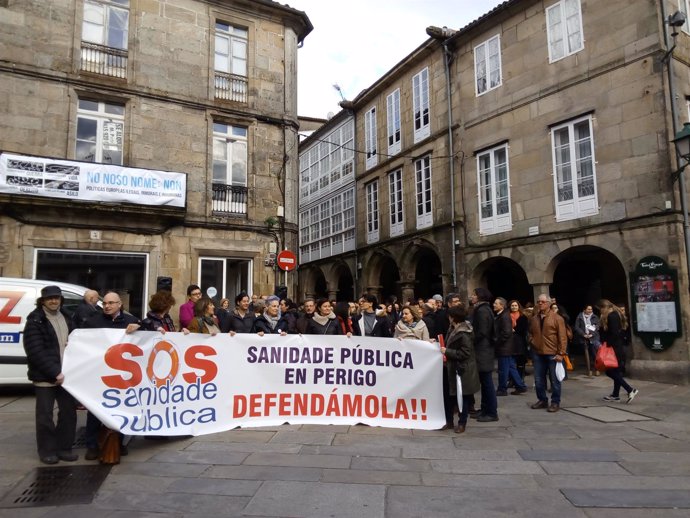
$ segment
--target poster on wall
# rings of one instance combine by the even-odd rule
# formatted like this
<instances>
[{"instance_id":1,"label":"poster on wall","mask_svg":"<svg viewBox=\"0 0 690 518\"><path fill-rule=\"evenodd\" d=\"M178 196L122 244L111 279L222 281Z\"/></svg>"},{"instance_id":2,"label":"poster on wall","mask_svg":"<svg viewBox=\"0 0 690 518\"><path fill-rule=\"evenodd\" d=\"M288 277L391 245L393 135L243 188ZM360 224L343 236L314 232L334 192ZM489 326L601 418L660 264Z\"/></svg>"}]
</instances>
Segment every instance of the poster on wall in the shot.
<instances>
[{"instance_id":1,"label":"poster on wall","mask_svg":"<svg viewBox=\"0 0 690 518\"><path fill-rule=\"evenodd\" d=\"M134 168L105 164L72 161L48 158L1 153L0 158L0 193L102 202L131 203L140 205L186 207L186 174L180 173ZM113 130L106 133L106 142L116 142L122 137Z\"/></svg>"},{"instance_id":2,"label":"poster on wall","mask_svg":"<svg viewBox=\"0 0 690 518\"><path fill-rule=\"evenodd\" d=\"M641 337L646 346L653 350L660 351L666 349L681 332L680 312L678 290L677 271L668 267L667 263L662 258L655 256L648 256L639 261L635 270L630 277L631 281L633 328L636 334Z\"/></svg>"}]
</instances>

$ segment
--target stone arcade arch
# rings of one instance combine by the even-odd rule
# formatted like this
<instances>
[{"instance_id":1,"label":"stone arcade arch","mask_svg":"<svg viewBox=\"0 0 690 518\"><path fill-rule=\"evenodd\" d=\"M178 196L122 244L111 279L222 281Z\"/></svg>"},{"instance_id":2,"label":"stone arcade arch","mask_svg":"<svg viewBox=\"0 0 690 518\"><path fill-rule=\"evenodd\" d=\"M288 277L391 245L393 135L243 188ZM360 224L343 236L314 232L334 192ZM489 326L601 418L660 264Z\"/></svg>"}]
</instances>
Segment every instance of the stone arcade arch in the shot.
<instances>
[{"instance_id":1,"label":"stone arcade arch","mask_svg":"<svg viewBox=\"0 0 690 518\"><path fill-rule=\"evenodd\" d=\"M316 266L310 266L304 271L302 279L303 279L303 292L300 298L300 302L307 297L312 297L316 298L328 296L326 277L320 267Z\"/></svg>"},{"instance_id":2,"label":"stone arcade arch","mask_svg":"<svg viewBox=\"0 0 690 518\"><path fill-rule=\"evenodd\" d=\"M586 245L569 248L553 258L549 268L553 273L550 292L568 312L571 318L575 318L585 304L595 304L600 298L606 298L617 304L622 304L628 307L628 280L625 269L618 258L612 253L600 247Z\"/></svg>"},{"instance_id":3,"label":"stone arcade arch","mask_svg":"<svg viewBox=\"0 0 690 518\"><path fill-rule=\"evenodd\" d=\"M378 299L382 301L391 296L395 296L401 299L400 286L400 272L397 263L389 253L385 250L379 250L369 258L363 271L364 289L368 292L376 295Z\"/></svg>"},{"instance_id":4,"label":"stone arcade arch","mask_svg":"<svg viewBox=\"0 0 690 518\"><path fill-rule=\"evenodd\" d=\"M471 289L475 287L486 287L495 296L499 296L508 300L517 299L523 304L529 301L533 301L533 290L529 282L526 274L522 266L512 259L505 257L499 256L489 258L478 265L475 269L472 275L473 285Z\"/></svg>"},{"instance_id":5,"label":"stone arcade arch","mask_svg":"<svg viewBox=\"0 0 690 518\"><path fill-rule=\"evenodd\" d=\"M337 262L332 266L330 274L328 276L328 285L331 290L331 294L339 301L354 301L356 297L355 293L354 280L353 276L349 267L345 262Z\"/></svg>"},{"instance_id":6,"label":"stone arcade arch","mask_svg":"<svg viewBox=\"0 0 690 518\"><path fill-rule=\"evenodd\" d=\"M433 249L426 247L419 247L413 256L415 285L415 297L427 299L436 294L444 295L444 290L441 261L438 255Z\"/></svg>"}]
</instances>

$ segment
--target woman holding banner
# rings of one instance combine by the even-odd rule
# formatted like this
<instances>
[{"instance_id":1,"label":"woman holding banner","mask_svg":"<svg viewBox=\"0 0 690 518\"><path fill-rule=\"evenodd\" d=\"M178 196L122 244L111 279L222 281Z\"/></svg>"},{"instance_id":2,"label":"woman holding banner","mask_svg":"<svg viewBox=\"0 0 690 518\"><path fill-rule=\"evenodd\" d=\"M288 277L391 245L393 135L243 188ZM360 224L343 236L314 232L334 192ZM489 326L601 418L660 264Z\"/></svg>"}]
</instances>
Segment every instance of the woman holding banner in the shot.
<instances>
[{"instance_id":1,"label":"woman holding banner","mask_svg":"<svg viewBox=\"0 0 690 518\"><path fill-rule=\"evenodd\" d=\"M425 340L429 341L430 337L428 329L425 323L422 319L418 309L414 306L403 307L400 319L395 326L393 337L401 339L407 338L414 339Z\"/></svg>"},{"instance_id":2,"label":"woman holding banner","mask_svg":"<svg viewBox=\"0 0 690 518\"><path fill-rule=\"evenodd\" d=\"M189 331L195 333L209 334L213 336L217 335L220 331L218 321L215 315L215 306L211 299L205 297L198 300L195 304L194 308L195 316L189 324L188 327Z\"/></svg>"},{"instance_id":3,"label":"woman holding banner","mask_svg":"<svg viewBox=\"0 0 690 518\"><path fill-rule=\"evenodd\" d=\"M463 433L466 427L469 410L472 404L474 394L481 389L475 356L474 341L472 326L467 320L467 310L463 305L448 307L448 315L450 322L450 327L446 340L446 347L441 347L441 351L446 357L445 367L447 371L448 388L447 392L452 396L456 396L456 373L460 376L462 391L462 408L457 425L454 429L455 433ZM452 426L452 410L449 422Z\"/></svg>"},{"instance_id":4,"label":"woman holding banner","mask_svg":"<svg viewBox=\"0 0 690 518\"><path fill-rule=\"evenodd\" d=\"M313 317L309 320L307 327L306 334L323 335L341 335L340 327L337 319L329 300L325 298L317 299L316 306L316 312Z\"/></svg>"}]
</instances>

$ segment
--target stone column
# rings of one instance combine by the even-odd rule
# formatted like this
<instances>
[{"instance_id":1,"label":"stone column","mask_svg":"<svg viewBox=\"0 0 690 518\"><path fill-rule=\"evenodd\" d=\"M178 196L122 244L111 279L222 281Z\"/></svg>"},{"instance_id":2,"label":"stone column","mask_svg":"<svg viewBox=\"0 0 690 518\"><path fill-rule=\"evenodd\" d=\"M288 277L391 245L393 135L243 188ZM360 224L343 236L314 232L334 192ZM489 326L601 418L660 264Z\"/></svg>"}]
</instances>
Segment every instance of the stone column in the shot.
<instances>
[{"instance_id":1,"label":"stone column","mask_svg":"<svg viewBox=\"0 0 690 518\"><path fill-rule=\"evenodd\" d=\"M401 306L405 304L408 300L415 300L414 284L410 283L400 283L400 287L402 300L397 301L401 304Z\"/></svg>"},{"instance_id":2,"label":"stone column","mask_svg":"<svg viewBox=\"0 0 690 518\"><path fill-rule=\"evenodd\" d=\"M532 302L536 303L537 297L543 293L550 296L549 283L539 283L535 284L532 284L533 292L534 297Z\"/></svg>"}]
</instances>

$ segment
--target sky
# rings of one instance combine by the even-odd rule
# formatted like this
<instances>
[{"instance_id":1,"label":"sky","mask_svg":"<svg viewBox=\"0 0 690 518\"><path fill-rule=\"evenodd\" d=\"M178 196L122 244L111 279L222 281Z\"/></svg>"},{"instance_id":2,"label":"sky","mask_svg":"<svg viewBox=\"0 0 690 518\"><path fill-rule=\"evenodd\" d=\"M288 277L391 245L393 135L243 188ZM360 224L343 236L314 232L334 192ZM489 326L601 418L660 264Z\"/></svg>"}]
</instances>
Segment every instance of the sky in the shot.
<instances>
[{"instance_id":1,"label":"sky","mask_svg":"<svg viewBox=\"0 0 690 518\"><path fill-rule=\"evenodd\" d=\"M330 111L335 115L340 109L341 96L333 85L339 85L345 99L353 99L364 89L371 85L416 48L427 40L426 27L431 25L459 29L497 6L503 0L350 0L341 3L330 0L278 0L284 4L305 12L315 28L304 40L303 47L298 50L298 115L326 119Z\"/></svg>"}]
</instances>

